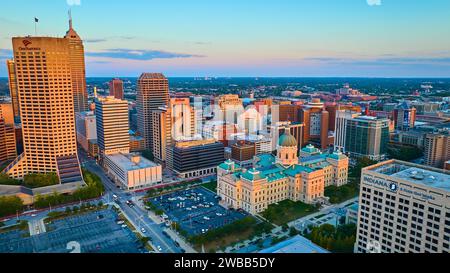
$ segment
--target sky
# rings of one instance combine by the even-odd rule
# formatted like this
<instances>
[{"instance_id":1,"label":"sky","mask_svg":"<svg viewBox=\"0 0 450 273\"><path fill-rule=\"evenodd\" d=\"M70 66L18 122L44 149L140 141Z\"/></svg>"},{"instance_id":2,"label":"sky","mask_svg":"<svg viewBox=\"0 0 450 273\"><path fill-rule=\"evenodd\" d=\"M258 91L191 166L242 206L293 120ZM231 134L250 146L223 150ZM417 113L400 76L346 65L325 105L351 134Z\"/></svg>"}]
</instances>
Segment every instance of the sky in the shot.
<instances>
[{"instance_id":1,"label":"sky","mask_svg":"<svg viewBox=\"0 0 450 273\"><path fill-rule=\"evenodd\" d=\"M6 76L5 58L11 58L11 38L15 36L35 35L34 18L38 17L37 35L63 37L68 28L68 9L72 10L74 28L85 42L87 77L137 77L143 72L161 72L170 77L201 77L206 76L231 77L450 77L450 1L443 0L117 0L15 0L0 2L0 65L0 77Z\"/></svg>"}]
</instances>

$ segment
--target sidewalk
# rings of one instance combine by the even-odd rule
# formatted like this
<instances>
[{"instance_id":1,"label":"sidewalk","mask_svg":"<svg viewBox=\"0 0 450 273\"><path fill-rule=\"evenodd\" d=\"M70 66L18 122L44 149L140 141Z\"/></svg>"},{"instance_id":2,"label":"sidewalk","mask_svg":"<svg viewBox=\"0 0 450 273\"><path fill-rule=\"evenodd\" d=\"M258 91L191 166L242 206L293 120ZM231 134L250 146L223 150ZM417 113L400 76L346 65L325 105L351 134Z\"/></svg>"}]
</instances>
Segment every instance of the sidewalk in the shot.
<instances>
[{"instance_id":1,"label":"sidewalk","mask_svg":"<svg viewBox=\"0 0 450 273\"><path fill-rule=\"evenodd\" d=\"M177 234L177 233L170 229L165 229L165 230L173 240L179 243L182 248L187 252L185 253L197 253L197 252L190 244L185 241L186 240Z\"/></svg>"}]
</instances>

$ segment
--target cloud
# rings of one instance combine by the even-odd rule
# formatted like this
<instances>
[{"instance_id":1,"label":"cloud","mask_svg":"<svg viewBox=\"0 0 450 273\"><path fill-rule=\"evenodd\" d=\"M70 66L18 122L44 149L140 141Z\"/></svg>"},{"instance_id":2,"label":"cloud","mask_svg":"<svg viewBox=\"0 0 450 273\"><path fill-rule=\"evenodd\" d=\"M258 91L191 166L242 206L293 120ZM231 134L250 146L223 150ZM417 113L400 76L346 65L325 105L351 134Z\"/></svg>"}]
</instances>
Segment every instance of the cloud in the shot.
<instances>
[{"instance_id":1,"label":"cloud","mask_svg":"<svg viewBox=\"0 0 450 273\"><path fill-rule=\"evenodd\" d=\"M67 0L67 4L70 6L80 6L81 4L81 0Z\"/></svg>"},{"instance_id":2,"label":"cloud","mask_svg":"<svg viewBox=\"0 0 450 273\"><path fill-rule=\"evenodd\" d=\"M169 52L157 50L144 50L124 49L121 48L117 49L110 49L100 52L86 52L86 55L92 57L103 57L117 59L122 59L135 60L146 61L156 59L162 59L185 58L192 58L205 57L200 55L186 54Z\"/></svg>"},{"instance_id":3,"label":"cloud","mask_svg":"<svg viewBox=\"0 0 450 273\"><path fill-rule=\"evenodd\" d=\"M106 39L85 39L84 42L89 43L98 43L105 42L108 40Z\"/></svg>"},{"instance_id":4,"label":"cloud","mask_svg":"<svg viewBox=\"0 0 450 273\"><path fill-rule=\"evenodd\" d=\"M382 3L382 1L380 0L367 0L367 4L370 6L380 6Z\"/></svg>"},{"instance_id":5,"label":"cloud","mask_svg":"<svg viewBox=\"0 0 450 273\"><path fill-rule=\"evenodd\" d=\"M397 56L389 54L385 54L380 57L354 59L356 58L329 57L311 57L305 58L302 60L313 62L329 65L346 65L369 66L387 66L410 65L423 65L446 66L450 66L450 57L445 56L439 57L407 57Z\"/></svg>"}]
</instances>

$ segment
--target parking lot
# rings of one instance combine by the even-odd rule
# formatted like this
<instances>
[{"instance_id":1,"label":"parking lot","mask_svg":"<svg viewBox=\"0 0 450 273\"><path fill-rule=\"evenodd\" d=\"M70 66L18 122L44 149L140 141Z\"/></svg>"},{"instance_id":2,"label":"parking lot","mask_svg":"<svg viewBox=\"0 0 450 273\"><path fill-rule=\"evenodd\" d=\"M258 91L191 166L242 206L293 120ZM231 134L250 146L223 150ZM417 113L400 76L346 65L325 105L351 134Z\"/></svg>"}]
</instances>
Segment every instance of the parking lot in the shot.
<instances>
[{"instance_id":1,"label":"parking lot","mask_svg":"<svg viewBox=\"0 0 450 273\"><path fill-rule=\"evenodd\" d=\"M47 225L47 232L34 236L26 238L23 232L17 231L12 231L0 234L0 253L67 253L72 251L72 249L67 249L68 242L78 242L81 248L81 253L139 253L144 252L138 239L127 227L117 224L117 214L109 209L66 218L54 221Z\"/></svg>"},{"instance_id":2,"label":"parking lot","mask_svg":"<svg viewBox=\"0 0 450 273\"><path fill-rule=\"evenodd\" d=\"M190 235L196 235L204 233L212 229L216 229L240 219L241 219L248 215L244 212L241 212L228 210L219 205L215 194L203 188L199 187L197 188L179 191L158 197L149 200L157 207L163 210L167 217L167 222L175 222L179 224L181 228Z\"/></svg>"}]
</instances>

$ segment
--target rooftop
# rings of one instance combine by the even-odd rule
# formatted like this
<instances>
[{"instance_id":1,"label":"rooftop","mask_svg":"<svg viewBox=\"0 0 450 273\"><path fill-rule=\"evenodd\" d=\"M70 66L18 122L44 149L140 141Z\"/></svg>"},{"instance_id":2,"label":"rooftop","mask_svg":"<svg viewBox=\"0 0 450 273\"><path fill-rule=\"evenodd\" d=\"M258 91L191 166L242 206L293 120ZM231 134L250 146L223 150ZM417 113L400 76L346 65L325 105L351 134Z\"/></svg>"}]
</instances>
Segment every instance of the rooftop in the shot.
<instances>
[{"instance_id":1,"label":"rooftop","mask_svg":"<svg viewBox=\"0 0 450 273\"><path fill-rule=\"evenodd\" d=\"M161 73L143 73L140 77L139 79L141 80L144 79L166 79L166 77Z\"/></svg>"},{"instance_id":2,"label":"rooftop","mask_svg":"<svg viewBox=\"0 0 450 273\"><path fill-rule=\"evenodd\" d=\"M273 246L263 250L259 253L328 253L330 252L313 243L309 240L304 237L298 235L294 237L285 241L279 243Z\"/></svg>"},{"instance_id":3,"label":"rooftop","mask_svg":"<svg viewBox=\"0 0 450 273\"><path fill-rule=\"evenodd\" d=\"M118 153L120 154L108 155L107 156L108 158L116 164L121 167L128 171L141 169L146 168L155 167L159 165L139 155L135 154L128 154Z\"/></svg>"},{"instance_id":4,"label":"rooftop","mask_svg":"<svg viewBox=\"0 0 450 273\"><path fill-rule=\"evenodd\" d=\"M407 182L415 183L416 184L434 188L439 189L450 192L450 172L443 170L433 168L429 167L421 168L420 165L415 165L415 164L394 160L396 161L386 162L385 164L377 165L371 169L369 166L369 170L375 172L387 175L401 179Z\"/></svg>"}]
</instances>

